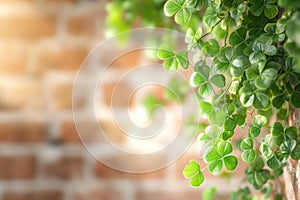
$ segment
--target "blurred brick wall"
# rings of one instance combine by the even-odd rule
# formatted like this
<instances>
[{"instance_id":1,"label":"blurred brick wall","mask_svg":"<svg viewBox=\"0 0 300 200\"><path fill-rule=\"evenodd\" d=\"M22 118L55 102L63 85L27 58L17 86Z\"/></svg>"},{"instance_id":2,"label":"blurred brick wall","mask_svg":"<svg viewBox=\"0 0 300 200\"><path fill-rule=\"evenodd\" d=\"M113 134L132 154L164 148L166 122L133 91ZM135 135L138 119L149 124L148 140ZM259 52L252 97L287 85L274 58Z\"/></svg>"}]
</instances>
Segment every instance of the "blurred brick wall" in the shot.
<instances>
[{"instance_id":1,"label":"blurred brick wall","mask_svg":"<svg viewBox=\"0 0 300 200\"><path fill-rule=\"evenodd\" d=\"M0 0L0 110L0 197L4 200L123 200L164 200L201 199L201 190L214 185L220 185L220 195L227 194L230 189L234 188L235 178L230 184L225 180L210 176L203 188L199 189L193 189L188 186L188 181L183 179L182 170L189 158L198 159L197 146L190 149L188 153L174 164L162 170L146 174L136 175L118 172L107 167L95 160L86 151L80 142L72 118L72 96L73 82L77 71L89 51L104 38L105 0ZM116 141L122 141L122 135L111 120L101 122ZM139 54L130 55L130 59L119 60L115 65L121 69L138 61ZM115 82L110 82L104 89L104 104L109 106L111 92ZM119 159L117 154L111 159ZM243 173L238 170L237 174Z\"/></svg>"}]
</instances>

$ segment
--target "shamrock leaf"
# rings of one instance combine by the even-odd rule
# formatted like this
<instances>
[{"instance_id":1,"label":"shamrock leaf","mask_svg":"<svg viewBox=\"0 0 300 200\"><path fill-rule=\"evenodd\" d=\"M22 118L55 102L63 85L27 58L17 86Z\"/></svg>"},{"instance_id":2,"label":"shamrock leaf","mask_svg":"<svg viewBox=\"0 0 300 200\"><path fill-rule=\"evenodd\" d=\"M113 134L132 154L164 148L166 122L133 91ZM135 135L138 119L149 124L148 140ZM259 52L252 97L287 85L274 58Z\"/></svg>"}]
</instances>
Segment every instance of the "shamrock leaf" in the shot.
<instances>
[{"instance_id":1,"label":"shamrock leaf","mask_svg":"<svg viewBox=\"0 0 300 200\"><path fill-rule=\"evenodd\" d=\"M186 165L183 171L183 174L186 179L190 178L190 185L194 187L199 187L204 181L204 177L200 169L200 165L194 160L190 160L189 164Z\"/></svg>"}]
</instances>

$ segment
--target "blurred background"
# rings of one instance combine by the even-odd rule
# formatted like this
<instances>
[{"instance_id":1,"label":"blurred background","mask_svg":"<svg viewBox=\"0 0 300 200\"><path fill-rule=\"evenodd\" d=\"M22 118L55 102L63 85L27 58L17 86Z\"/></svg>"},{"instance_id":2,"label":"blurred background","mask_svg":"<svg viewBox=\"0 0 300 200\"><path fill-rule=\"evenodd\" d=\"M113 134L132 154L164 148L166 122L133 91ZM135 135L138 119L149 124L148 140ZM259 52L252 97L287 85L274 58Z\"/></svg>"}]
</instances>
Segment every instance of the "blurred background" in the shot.
<instances>
[{"instance_id":1,"label":"blurred background","mask_svg":"<svg viewBox=\"0 0 300 200\"><path fill-rule=\"evenodd\" d=\"M119 172L109 168L97 161L86 151L79 138L74 123L72 113L72 96L73 84L77 71L90 50L105 39L106 0L0 0L0 134L0 199L7 200L124 200L147 200L160 199L164 200L201 199L203 191L214 186L218 186L217 199L222 199L235 189L244 170L239 168L234 172L235 177L231 178L232 174L224 173L218 177L213 176L205 172L207 178L203 187L197 189L191 188L182 175L183 169L190 159L199 160L199 150L197 145L192 146L185 155L168 167L154 172L137 175ZM99 122L109 138L116 143L126 143L126 137L111 118L104 118ZM129 54L113 63L113 73L130 69L140 63L144 55L138 52ZM105 116L106 109L111 106L111 96L117 79L110 78L100 90L102 97L99 101L100 111ZM161 98L161 88L149 88L157 98ZM111 155L111 160L118 160L123 159L118 155ZM122 91L127 92L128 85L124 82ZM121 106L129 106L120 100L117 104ZM88 118L84 122L89 132ZM167 159L164 154L156 160ZM108 49L107 54L114 50Z\"/></svg>"}]
</instances>

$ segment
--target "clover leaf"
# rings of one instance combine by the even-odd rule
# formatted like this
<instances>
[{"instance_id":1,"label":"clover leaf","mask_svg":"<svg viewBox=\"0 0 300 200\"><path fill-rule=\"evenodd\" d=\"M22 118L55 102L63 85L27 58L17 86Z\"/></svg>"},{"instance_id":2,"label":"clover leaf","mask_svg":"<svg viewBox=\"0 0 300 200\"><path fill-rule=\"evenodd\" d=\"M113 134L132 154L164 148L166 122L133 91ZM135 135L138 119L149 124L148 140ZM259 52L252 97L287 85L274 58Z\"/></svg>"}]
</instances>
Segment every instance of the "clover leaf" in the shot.
<instances>
[{"instance_id":1,"label":"clover leaf","mask_svg":"<svg viewBox=\"0 0 300 200\"><path fill-rule=\"evenodd\" d=\"M200 165L194 160L190 160L189 164L186 165L183 171L183 174L185 178L190 179L190 185L194 187L199 187L204 181L204 177L200 169Z\"/></svg>"},{"instance_id":2,"label":"clover leaf","mask_svg":"<svg viewBox=\"0 0 300 200\"><path fill-rule=\"evenodd\" d=\"M175 15L175 22L178 24L183 25L189 22L191 17L191 13L190 9L187 8L185 4L185 0L169 0L165 3L164 8L164 12L166 16L170 17L174 15Z\"/></svg>"},{"instance_id":3,"label":"clover leaf","mask_svg":"<svg viewBox=\"0 0 300 200\"><path fill-rule=\"evenodd\" d=\"M158 48L157 55L160 59L164 60L163 65L164 68L169 71L177 71L179 64L183 69L187 69L189 65L188 56L188 54L186 50L182 50L177 54L174 53L173 49L172 49L168 46L164 44L163 44Z\"/></svg>"}]
</instances>

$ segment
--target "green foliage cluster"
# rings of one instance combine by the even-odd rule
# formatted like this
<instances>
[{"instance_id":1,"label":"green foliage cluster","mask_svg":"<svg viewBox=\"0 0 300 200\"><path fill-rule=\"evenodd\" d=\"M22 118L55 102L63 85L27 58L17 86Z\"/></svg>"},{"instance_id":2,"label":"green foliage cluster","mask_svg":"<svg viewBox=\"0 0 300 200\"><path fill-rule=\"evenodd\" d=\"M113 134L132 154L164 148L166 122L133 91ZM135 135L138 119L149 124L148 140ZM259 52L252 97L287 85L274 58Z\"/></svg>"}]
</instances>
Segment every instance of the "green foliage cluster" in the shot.
<instances>
[{"instance_id":1,"label":"green foliage cluster","mask_svg":"<svg viewBox=\"0 0 300 200\"><path fill-rule=\"evenodd\" d=\"M236 169L238 162L236 149L241 150L241 159L249 165L245 172L245 178L252 187L261 191L262 199L267 199L271 196L281 200L281 195L272 187L282 173L288 159L300 160L300 139L298 129L294 126L289 126L288 120L291 110L300 108L300 0L166 0L158 12L163 12L186 32L186 38L187 48L177 53L166 44L162 44L157 53L158 57L163 60L163 67L170 71L177 71L179 66L186 70L190 65L189 54L193 54L194 71L190 79L190 85L196 89L199 96L199 102L200 114L207 117L209 125L198 137L199 145L205 149L203 158L207 166L201 166L195 160L191 160L186 166L183 172L184 176L190 180L190 186L199 187L204 181L203 170L208 169L211 173L216 175L224 171L232 171ZM231 194L231 199L257 199L247 187ZM237 126L246 132L239 144L234 143L233 137L240 137L235 134ZM156 21L156 15L151 21Z\"/></svg>"}]
</instances>

